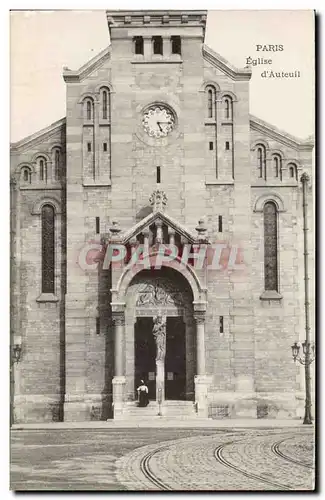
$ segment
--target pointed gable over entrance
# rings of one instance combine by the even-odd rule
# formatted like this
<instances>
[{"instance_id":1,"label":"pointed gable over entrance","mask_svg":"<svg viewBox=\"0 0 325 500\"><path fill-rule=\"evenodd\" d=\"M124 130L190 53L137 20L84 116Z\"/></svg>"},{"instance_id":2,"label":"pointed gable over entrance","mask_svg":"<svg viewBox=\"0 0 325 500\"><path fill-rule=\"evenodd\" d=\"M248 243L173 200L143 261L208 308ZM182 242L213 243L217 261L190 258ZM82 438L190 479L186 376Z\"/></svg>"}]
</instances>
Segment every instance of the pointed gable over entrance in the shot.
<instances>
[{"instance_id":1,"label":"pointed gable over entrance","mask_svg":"<svg viewBox=\"0 0 325 500\"><path fill-rule=\"evenodd\" d=\"M123 233L115 220L110 230L111 236L110 240L126 245L126 244L139 239L142 235L154 244L165 243L175 244L175 237L192 244L197 243L208 243L207 236L207 230L203 219L200 220L196 229L196 234L189 230L185 225L174 219L165 212L168 200L165 192L158 186L150 196L149 201L153 211L143 219ZM166 231L168 232L169 238L166 238Z\"/></svg>"}]
</instances>

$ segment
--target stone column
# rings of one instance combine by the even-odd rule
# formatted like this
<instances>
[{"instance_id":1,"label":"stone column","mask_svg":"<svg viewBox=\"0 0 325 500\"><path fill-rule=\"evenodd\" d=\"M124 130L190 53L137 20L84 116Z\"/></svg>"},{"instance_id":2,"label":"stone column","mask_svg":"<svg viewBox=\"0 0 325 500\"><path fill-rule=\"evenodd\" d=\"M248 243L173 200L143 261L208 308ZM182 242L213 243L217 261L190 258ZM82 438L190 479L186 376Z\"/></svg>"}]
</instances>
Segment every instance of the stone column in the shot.
<instances>
[{"instance_id":1,"label":"stone column","mask_svg":"<svg viewBox=\"0 0 325 500\"><path fill-rule=\"evenodd\" d=\"M194 318L196 322L196 338L197 360L197 375L205 375L205 315L199 314L195 314Z\"/></svg>"},{"instance_id":2,"label":"stone column","mask_svg":"<svg viewBox=\"0 0 325 500\"><path fill-rule=\"evenodd\" d=\"M166 57L170 57L172 52L171 49L171 37L169 36L163 36L163 55Z\"/></svg>"},{"instance_id":3,"label":"stone column","mask_svg":"<svg viewBox=\"0 0 325 500\"><path fill-rule=\"evenodd\" d=\"M155 223L157 232L156 233L156 237L155 242L156 244L160 244L163 243L163 236L162 225L162 221L159 219L157 219Z\"/></svg>"},{"instance_id":4,"label":"stone column","mask_svg":"<svg viewBox=\"0 0 325 500\"><path fill-rule=\"evenodd\" d=\"M122 418L123 414L125 395L126 378L124 374L124 339L125 321L124 312L121 311L117 313L115 312L112 317L115 331L114 342L114 352L115 366L114 377L112 382L113 386L113 403L114 419Z\"/></svg>"},{"instance_id":5,"label":"stone column","mask_svg":"<svg viewBox=\"0 0 325 500\"><path fill-rule=\"evenodd\" d=\"M143 36L144 46L144 58L151 58L152 54L152 37L148 35L144 35L146 36Z\"/></svg>"},{"instance_id":6,"label":"stone column","mask_svg":"<svg viewBox=\"0 0 325 500\"><path fill-rule=\"evenodd\" d=\"M154 321L153 333L156 343L156 398L157 402L163 403L165 399L165 363L166 341L166 319L161 316L155 316Z\"/></svg>"},{"instance_id":7,"label":"stone column","mask_svg":"<svg viewBox=\"0 0 325 500\"><path fill-rule=\"evenodd\" d=\"M197 360L197 374L195 377L195 401L196 403L198 416L204 418L208 418L208 389L212 381L212 377L206 375L205 344L205 311L203 303L202 306L198 304L198 309L194 313L194 318L196 322L196 338Z\"/></svg>"}]
</instances>

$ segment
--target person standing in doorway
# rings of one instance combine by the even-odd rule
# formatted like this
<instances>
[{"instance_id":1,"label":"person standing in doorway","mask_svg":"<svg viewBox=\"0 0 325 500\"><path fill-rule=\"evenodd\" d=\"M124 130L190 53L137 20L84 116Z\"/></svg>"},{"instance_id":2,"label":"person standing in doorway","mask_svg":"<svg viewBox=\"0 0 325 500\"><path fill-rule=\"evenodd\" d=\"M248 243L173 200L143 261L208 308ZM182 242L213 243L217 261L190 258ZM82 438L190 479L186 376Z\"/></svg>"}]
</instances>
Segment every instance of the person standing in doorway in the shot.
<instances>
[{"instance_id":1,"label":"person standing in doorway","mask_svg":"<svg viewBox=\"0 0 325 500\"><path fill-rule=\"evenodd\" d=\"M145 407L149 404L148 393L148 387L143 380L140 381L140 385L137 389L138 395L138 406L141 407Z\"/></svg>"}]
</instances>

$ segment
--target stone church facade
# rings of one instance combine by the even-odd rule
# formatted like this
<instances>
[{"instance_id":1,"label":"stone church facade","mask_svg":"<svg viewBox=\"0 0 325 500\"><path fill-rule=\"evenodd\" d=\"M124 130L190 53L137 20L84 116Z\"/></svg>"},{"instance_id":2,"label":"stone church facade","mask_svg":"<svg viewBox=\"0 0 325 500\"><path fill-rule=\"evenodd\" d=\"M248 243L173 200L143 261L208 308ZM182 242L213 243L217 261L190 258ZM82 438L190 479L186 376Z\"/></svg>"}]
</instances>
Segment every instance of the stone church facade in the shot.
<instances>
[{"instance_id":1,"label":"stone church facade","mask_svg":"<svg viewBox=\"0 0 325 500\"><path fill-rule=\"evenodd\" d=\"M107 13L111 45L77 70L63 69L67 95L66 117L11 146L11 342L18 358L12 363L11 392L12 414L15 422L70 421L136 418L136 414L225 418L298 418L304 411L304 381L302 369L292 362L291 344L304 338L304 284L302 186L300 180L303 171L312 179L313 141L302 141L249 114L250 67L237 69L204 44L206 11L115 11ZM136 409L136 389L142 378L148 383L150 403L146 409ZM312 230L312 182L308 187L309 226ZM160 255L164 244L177 249L173 258Z\"/></svg>"}]
</instances>

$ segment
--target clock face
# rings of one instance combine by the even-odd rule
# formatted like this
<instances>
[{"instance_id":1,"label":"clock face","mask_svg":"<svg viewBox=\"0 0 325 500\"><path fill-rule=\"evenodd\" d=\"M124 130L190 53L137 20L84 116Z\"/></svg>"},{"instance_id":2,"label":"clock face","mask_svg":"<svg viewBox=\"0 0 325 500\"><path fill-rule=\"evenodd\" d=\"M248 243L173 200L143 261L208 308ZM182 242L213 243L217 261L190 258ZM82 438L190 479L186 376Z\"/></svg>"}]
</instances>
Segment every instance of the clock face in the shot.
<instances>
[{"instance_id":1,"label":"clock face","mask_svg":"<svg viewBox=\"0 0 325 500\"><path fill-rule=\"evenodd\" d=\"M143 116L142 123L144 129L147 134L151 137L159 138L166 137L173 129L175 124L175 120L173 114L169 109L164 106L160 105L154 105L145 111Z\"/></svg>"}]
</instances>

